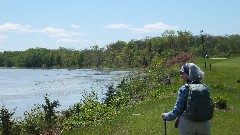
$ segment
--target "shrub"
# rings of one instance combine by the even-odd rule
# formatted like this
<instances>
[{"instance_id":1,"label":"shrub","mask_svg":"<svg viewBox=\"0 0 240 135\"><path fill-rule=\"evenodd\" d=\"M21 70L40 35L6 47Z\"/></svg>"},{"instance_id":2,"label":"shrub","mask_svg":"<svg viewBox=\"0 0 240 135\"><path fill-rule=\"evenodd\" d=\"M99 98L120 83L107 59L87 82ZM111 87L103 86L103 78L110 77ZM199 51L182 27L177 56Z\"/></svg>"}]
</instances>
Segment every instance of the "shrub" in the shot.
<instances>
[{"instance_id":1,"label":"shrub","mask_svg":"<svg viewBox=\"0 0 240 135\"><path fill-rule=\"evenodd\" d=\"M36 104L33 109L32 108L30 112L24 112L25 118L22 125L23 126L22 133L27 134L33 134L37 135L44 134L53 134L58 132L60 132L55 130L60 128L58 126L59 120L57 114L56 116L55 108L59 106L60 105L59 102L54 100L52 103L47 96L46 94L45 99L45 104L39 105L41 104Z\"/></svg>"},{"instance_id":2,"label":"shrub","mask_svg":"<svg viewBox=\"0 0 240 135\"><path fill-rule=\"evenodd\" d=\"M112 115L114 111L113 110L111 107L107 107L107 105L98 101L97 94L93 91L90 93L86 93L83 95L83 99L79 102L75 104L74 105L74 106L69 108L66 112L66 120L64 123L64 130L68 130L79 127L87 127L96 125L100 124L107 119L111 118Z\"/></svg>"},{"instance_id":3,"label":"shrub","mask_svg":"<svg viewBox=\"0 0 240 135\"><path fill-rule=\"evenodd\" d=\"M33 108L29 111L31 112L24 112L24 116L25 116L23 123L23 131L21 131L25 134L31 134L40 135L42 133L44 126L44 121L43 123L44 118L44 114L42 108L40 104L35 104Z\"/></svg>"},{"instance_id":4,"label":"shrub","mask_svg":"<svg viewBox=\"0 0 240 135\"><path fill-rule=\"evenodd\" d=\"M10 135L16 134L21 131L18 131L18 128L17 123L13 120L12 119L13 114L14 116L15 111L14 109L14 112L9 112L7 108L4 107L6 106L2 106L1 110L0 111L0 128L1 128L0 130L2 135Z\"/></svg>"},{"instance_id":5,"label":"shrub","mask_svg":"<svg viewBox=\"0 0 240 135\"><path fill-rule=\"evenodd\" d=\"M193 57L191 54L180 54L174 57L168 61L167 60L166 67L171 67L176 64L179 63L183 63L191 60Z\"/></svg>"},{"instance_id":6,"label":"shrub","mask_svg":"<svg viewBox=\"0 0 240 135\"><path fill-rule=\"evenodd\" d=\"M105 96L104 102L108 107L114 99L115 96L117 91L116 88L115 90L112 84L110 85L108 85L108 90L105 94L106 98Z\"/></svg>"},{"instance_id":7,"label":"shrub","mask_svg":"<svg viewBox=\"0 0 240 135\"><path fill-rule=\"evenodd\" d=\"M51 132L49 133L56 132L55 130L57 121L56 122L57 118L57 117L55 109L56 108L59 106L60 106L58 99L57 102L55 99L52 103L47 96L46 94L45 98L45 101L46 105L43 104L42 107L44 110L44 115L45 119L43 120L45 120L44 129L46 132Z\"/></svg>"},{"instance_id":8,"label":"shrub","mask_svg":"<svg viewBox=\"0 0 240 135\"><path fill-rule=\"evenodd\" d=\"M226 94L224 95L217 94L217 95L214 99L215 102L214 103L215 107L221 109L227 109L227 102L228 100Z\"/></svg>"}]
</instances>

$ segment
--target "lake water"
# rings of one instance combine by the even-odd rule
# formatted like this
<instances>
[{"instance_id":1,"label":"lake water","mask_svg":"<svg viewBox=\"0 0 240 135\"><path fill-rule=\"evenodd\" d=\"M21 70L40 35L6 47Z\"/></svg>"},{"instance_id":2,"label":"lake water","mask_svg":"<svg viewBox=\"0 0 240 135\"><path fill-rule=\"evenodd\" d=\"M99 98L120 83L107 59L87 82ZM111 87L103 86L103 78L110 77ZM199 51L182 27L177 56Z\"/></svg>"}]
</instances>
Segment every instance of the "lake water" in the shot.
<instances>
[{"instance_id":1,"label":"lake water","mask_svg":"<svg viewBox=\"0 0 240 135\"><path fill-rule=\"evenodd\" d=\"M56 110L62 110L66 109L71 106L80 101L81 98L84 91L88 92L92 91L96 91L100 100L104 98L104 94L107 90L107 85L112 84L115 86L121 82L123 78L130 74L132 71L121 71L103 70L81 69L76 70L58 69L45 70L43 69L0 69L0 103L2 107L4 104L7 109L12 112L16 108L15 112L14 117L22 117L25 111L29 111L33 108L34 104L45 104L44 97L48 93L51 101L58 100L61 106Z\"/></svg>"}]
</instances>

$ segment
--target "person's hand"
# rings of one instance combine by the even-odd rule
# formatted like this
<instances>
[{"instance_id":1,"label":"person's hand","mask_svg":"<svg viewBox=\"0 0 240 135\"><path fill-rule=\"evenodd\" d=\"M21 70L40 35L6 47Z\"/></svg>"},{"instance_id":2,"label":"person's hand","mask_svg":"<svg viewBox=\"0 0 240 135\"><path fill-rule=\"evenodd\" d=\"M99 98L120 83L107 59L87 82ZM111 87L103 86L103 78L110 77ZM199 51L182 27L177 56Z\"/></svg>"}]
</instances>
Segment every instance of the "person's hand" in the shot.
<instances>
[{"instance_id":1,"label":"person's hand","mask_svg":"<svg viewBox=\"0 0 240 135\"><path fill-rule=\"evenodd\" d=\"M165 120L166 120L166 117L167 113L162 113L162 119Z\"/></svg>"}]
</instances>

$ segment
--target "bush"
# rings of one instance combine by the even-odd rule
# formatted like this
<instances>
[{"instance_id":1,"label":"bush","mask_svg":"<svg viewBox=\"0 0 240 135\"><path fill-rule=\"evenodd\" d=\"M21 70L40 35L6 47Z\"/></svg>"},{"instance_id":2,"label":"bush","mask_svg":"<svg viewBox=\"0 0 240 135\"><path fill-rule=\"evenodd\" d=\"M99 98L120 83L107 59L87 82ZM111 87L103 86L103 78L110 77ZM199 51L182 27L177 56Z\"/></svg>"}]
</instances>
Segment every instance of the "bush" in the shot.
<instances>
[{"instance_id":1,"label":"bush","mask_svg":"<svg viewBox=\"0 0 240 135\"><path fill-rule=\"evenodd\" d=\"M13 119L12 121L12 116L14 115L15 111L14 109L14 112L9 112L8 109L4 108L6 107L4 106L3 105L0 111L0 128L1 128L0 130L2 135L11 135L19 133L21 131L18 131L19 129L17 125L17 121L16 123Z\"/></svg>"},{"instance_id":2,"label":"bush","mask_svg":"<svg viewBox=\"0 0 240 135\"><path fill-rule=\"evenodd\" d=\"M188 61L192 60L193 56L190 54L185 54L187 53L183 54L180 54L174 57L168 61L167 60L166 67L171 67L176 64L179 63L184 63Z\"/></svg>"},{"instance_id":3,"label":"bush","mask_svg":"<svg viewBox=\"0 0 240 135\"><path fill-rule=\"evenodd\" d=\"M108 85L108 90L105 94L106 98L105 96L104 102L108 107L114 99L115 96L117 91L116 88L115 90L112 84L110 85Z\"/></svg>"},{"instance_id":4,"label":"bush","mask_svg":"<svg viewBox=\"0 0 240 135\"><path fill-rule=\"evenodd\" d=\"M41 104L36 104L33 109L32 108L30 112L24 112L25 118L22 125L22 133L25 134L33 134L37 135L44 134L51 134L58 133L57 129L59 129L59 117L56 115L55 108L59 106L60 105L59 102L54 100L52 103L47 96L46 94L45 99L45 104L39 105Z\"/></svg>"},{"instance_id":5,"label":"bush","mask_svg":"<svg viewBox=\"0 0 240 135\"><path fill-rule=\"evenodd\" d=\"M214 99L215 102L214 103L215 107L221 109L227 109L227 102L228 100L226 94L224 95L217 94L217 95Z\"/></svg>"},{"instance_id":6,"label":"bush","mask_svg":"<svg viewBox=\"0 0 240 135\"><path fill-rule=\"evenodd\" d=\"M69 108L65 113L66 113L66 119L64 123L64 130L69 130L74 128L83 127L87 127L96 125L100 124L107 119L111 118L112 115L114 111L113 110L111 107L107 107L107 105L99 102L97 96L97 94L93 91L90 93L85 93L81 102L75 103L73 107Z\"/></svg>"},{"instance_id":7,"label":"bush","mask_svg":"<svg viewBox=\"0 0 240 135\"><path fill-rule=\"evenodd\" d=\"M59 106L60 106L58 99L57 102L55 99L52 103L47 96L46 94L45 98L45 101L46 105L43 104L42 107L44 110L44 117L45 117L44 121L45 119L44 123L45 121L44 126L44 131L48 133L54 133L58 132L56 130L57 126L56 128L57 121L56 121L58 117L57 117L55 109L56 108Z\"/></svg>"},{"instance_id":8,"label":"bush","mask_svg":"<svg viewBox=\"0 0 240 135\"><path fill-rule=\"evenodd\" d=\"M40 104L35 104L33 108L28 113L27 110L24 114L25 117L23 123L23 131L21 131L25 134L31 134L40 135L42 133L44 126L44 121L43 123L44 118L44 114Z\"/></svg>"}]
</instances>

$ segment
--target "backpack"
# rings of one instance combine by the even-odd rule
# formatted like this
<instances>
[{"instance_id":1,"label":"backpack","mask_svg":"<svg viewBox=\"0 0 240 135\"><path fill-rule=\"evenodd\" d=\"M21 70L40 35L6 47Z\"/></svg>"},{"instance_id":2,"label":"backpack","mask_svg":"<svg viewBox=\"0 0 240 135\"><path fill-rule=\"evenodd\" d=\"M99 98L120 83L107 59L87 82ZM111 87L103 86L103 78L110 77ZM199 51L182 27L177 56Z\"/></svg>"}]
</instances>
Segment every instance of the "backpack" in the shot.
<instances>
[{"instance_id":1,"label":"backpack","mask_svg":"<svg viewBox=\"0 0 240 135\"><path fill-rule=\"evenodd\" d=\"M196 122L201 122L209 120L213 118L214 105L210 96L210 92L208 86L207 86L204 84L187 84L185 85L186 89L190 89L189 90L186 109L185 113L185 117L191 121Z\"/></svg>"}]
</instances>

